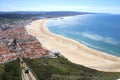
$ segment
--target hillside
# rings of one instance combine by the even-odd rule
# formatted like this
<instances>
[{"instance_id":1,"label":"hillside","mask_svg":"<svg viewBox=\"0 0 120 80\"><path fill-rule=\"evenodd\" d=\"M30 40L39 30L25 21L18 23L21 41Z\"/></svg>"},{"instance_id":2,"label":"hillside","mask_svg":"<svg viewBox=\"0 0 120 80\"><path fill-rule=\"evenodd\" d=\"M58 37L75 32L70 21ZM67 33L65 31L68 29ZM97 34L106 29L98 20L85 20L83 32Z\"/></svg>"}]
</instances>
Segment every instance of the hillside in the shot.
<instances>
[{"instance_id":1,"label":"hillside","mask_svg":"<svg viewBox=\"0 0 120 80\"><path fill-rule=\"evenodd\" d=\"M20 65L18 60L15 61L3 64L0 64L0 80L21 80L21 70Z\"/></svg>"},{"instance_id":2,"label":"hillside","mask_svg":"<svg viewBox=\"0 0 120 80\"><path fill-rule=\"evenodd\" d=\"M34 72L37 76L39 79L40 80L114 80L120 78L120 73L108 72L101 72L96 70L90 69L86 67L72 63L67 60L67 59L60 57L56 58L48 58L32 59L24 59L25 61Z\"/></svg>"},{"instance_id":3,"label":"hillside","mask_svg":"<svg viewBox=\"0 0 120 80\"><path fill-rule=\"evenodd\" d=\"M3 22L11 23L15 21L23 20L27 20L32 19L33 20L45 18L52 18L59 17L68 16L81 15L88 14L92 14L94 13L81 12L67 11L59 11L47 12L33 11L18 11L14 12L0 12L0 22L5 23Z\"/></svg>"}]
</instances>

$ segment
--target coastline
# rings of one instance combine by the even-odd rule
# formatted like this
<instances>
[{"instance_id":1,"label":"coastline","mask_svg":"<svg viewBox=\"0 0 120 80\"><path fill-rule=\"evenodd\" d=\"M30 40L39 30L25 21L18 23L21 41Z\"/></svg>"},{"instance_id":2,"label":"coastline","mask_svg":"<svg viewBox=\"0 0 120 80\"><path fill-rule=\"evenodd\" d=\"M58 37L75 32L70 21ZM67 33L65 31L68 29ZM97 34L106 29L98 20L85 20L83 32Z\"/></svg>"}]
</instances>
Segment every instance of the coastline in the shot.
<instances>
[{"instance_id":1,"label":"coastline","mask_svg":"<svg viewBox=\"0 0 120 80\"><path fill-rule=\"evenodd\" d=\"M120 72L120 58L109 54L98 51L88 47L74 40L58 35L51 33L46 26L46 24L47 20L45 19L43 20L37 20L30 23L30 25L26 26L26 29L29 34L36 37L40 42L41 44L42 42L43 47L44 47L50 50L53 49L57 50L58 51L65 57L72 62L78 64L83 65L87 67L101 71L116 72Z\"/></svg>"}]
</instances>

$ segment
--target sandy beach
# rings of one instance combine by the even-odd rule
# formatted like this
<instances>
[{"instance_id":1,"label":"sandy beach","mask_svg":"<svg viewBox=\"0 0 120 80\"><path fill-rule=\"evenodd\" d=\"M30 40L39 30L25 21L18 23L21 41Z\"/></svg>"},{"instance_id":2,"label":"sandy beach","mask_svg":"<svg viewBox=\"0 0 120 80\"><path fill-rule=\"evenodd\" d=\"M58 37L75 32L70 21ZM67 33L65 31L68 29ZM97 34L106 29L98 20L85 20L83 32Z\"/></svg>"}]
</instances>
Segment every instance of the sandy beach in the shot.
<instances>
[{"instance_id":1,"label":"sandy beach","mask_svg":"<svg viewBox=\"0 0 120 80\"><path fill-rule=\"evenodd\" d=\"M41 20L37 20L32 22L28 25L26 27L27 32L31 35L36 37L40 42L43 46L45 48L49 49L49 50L53 49L58 51L65 57L70 61L77 64L83 65L87 67L101 71L116 72L120 72L120 57L118 57L111 55L95 50L84 45L78 42L68 38L66 38L62 36L57 35L52 33L47 29L46 24L47 20L45 19Z\"/></svg>"}]
</instances>

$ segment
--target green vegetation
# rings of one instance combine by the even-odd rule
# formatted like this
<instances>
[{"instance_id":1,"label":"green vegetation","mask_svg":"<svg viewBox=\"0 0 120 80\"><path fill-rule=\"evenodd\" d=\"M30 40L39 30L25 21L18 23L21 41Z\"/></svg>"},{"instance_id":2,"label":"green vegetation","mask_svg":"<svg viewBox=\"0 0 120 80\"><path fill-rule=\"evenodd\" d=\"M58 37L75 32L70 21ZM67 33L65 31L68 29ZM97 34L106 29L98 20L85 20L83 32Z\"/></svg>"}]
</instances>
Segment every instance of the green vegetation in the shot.
<instances>
[{"instance_id":1,"label":"green vegetation","mask_svg":"<svg viewBox=\"0 0 120 80\"><path fill-rule=\"evenodd\" d=\"M6 23L11 24L17 20L15 19L16 20L13 19L1 18L0 19L0 23Z\"/></svg>"},{"instance_id":2,"label":"green vegetation","mask_svg":"<svg viewBox=\"0 0 120 80\"><path fill-rule=\"evenodd\" d=\"M2 64L0 66L0 80L22 80L21 77L21 70L20 65L18 60L14 61L8 63Z\"/></svg>"},{"instance_id":3,"label":"green vegetation","mask_svg":"<svg viewBox=\"0 0 120 80\"><path fill-rule=\"evenodd\" d=\"M33 19L47 18L60 17L67 16L80 15L87 14L91 14L93 13L79 12L65 11L60 11L46 12L32 11L20 11L16 12L0 12L0 20L1 24L3 22L11 23L12 21L21 20L27 20L32 19L35 20Z\"/></svg>"},{"instance_id":4,"label":"green vegetation","mask_svg":"<svg viewBox=\"0 0 120 80\"><path fill-rule=\"evenodd\" d=\"M68 61L68 60L61 57L56 58L58 59L53 58L55 59L49 58L33 59L24 59L25 61L34 72L37 76L39 79L40 80L114 80L120 78L120 73L108 72L102 72L91 69L88 68L83 66L72 63Z\"/></svg>"},{"instance_id":5,"label":"green vegetation","mask_svg":"<svg viewBox=\"0 0 120 80\"><path fill-rule=\"evenodd\" d=\"M30 18L34 16L37 16L32 14L27 13L29 14L24 14L12 13L3 13L5 14L0 14L1 19L2 18L13 19L26 19Z\"/></svg>"},{"instance_id":6,"label":"green vegetation","mask_svg":"<svg viewBox=\"0 0 120 80\"><path fill-rule=\"evenodd\" d=\"M32 69L39 80L115 80L119 78L120 78L120 73L114 72L101 72L96 70L90 69L86 67L72 63L67 60L67 59L60 57L56 58L48 58L32 59L24 59L24 60L31 69ZM15 61L3 64L0 65L0 80L21 80L21 70L19 62L19 60L17 60Z\"/></svg>"},{"instance_id":7,"label":"green vegetation","mask_svg":"<svg viewBox=\"0 0 120 80\"><path fill-rule=\"evenodd\" d=\"M5 24L5 23L10 24L14 24L14 22L18 22L22 20L26 20L33 19L33 15L32 15L27 14L29 15L25 14L27 15L20 14L11 14L7 13L9 14L0 14L0 23Z\"/></svg>"}]
</instances>

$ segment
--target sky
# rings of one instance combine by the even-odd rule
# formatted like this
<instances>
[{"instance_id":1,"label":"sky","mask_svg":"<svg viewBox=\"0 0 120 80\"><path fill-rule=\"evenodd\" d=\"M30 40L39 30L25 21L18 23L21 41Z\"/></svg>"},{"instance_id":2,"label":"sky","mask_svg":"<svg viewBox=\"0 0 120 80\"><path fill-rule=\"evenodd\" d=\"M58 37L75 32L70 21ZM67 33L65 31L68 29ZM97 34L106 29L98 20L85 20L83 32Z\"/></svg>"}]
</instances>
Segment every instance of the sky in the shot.
<instances>
[{"instance_id":1,"label":"sky","mask_svg":"<svg viewBox=\"0 0 120 80\"><path fill-rule=\"evenodd\" d=\"M120 14L120 0L0 0L0 11L72 11L87 12L92 12L103 13L107 13Z\"/></svg>"}]
</instances>

